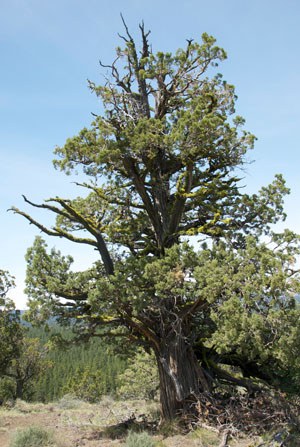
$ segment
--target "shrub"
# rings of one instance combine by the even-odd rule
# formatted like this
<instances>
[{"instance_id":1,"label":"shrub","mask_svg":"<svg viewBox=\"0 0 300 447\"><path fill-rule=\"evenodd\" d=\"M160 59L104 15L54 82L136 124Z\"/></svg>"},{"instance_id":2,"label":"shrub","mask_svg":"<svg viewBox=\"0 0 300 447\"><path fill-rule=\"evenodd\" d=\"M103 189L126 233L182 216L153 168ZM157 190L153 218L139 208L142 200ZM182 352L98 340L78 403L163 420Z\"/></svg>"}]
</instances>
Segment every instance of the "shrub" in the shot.
<instances>
[{"instance_id":1,"label":"shrub","mask_svg":"<svg viewBox=\"0 0 300 447\"><path fill-rule=\"evenodd\" d=\"M14 398L15 392L15 385L14 381L10 378L6 377L1 377L0 380L0 401L5 402Z\"/></svg>"},{"instance_id":2,"label":"shrub","mask_svg":"<svg viewBox=\"0 0 300 447\"><path fill-rule=\"evenodd\" d=\"M77 409L82 405L82 401L75 396L71 394L67 394L60 399L58 403L58 407L63 410Z\"/></svg>"},{"instance_id":3,"label":"shrub","mask_svg":"<svg viewBox=\"0 0 300 447\"><path fill-rule=\"evenodd\" d=\"M207 429L203 427L200 427L196 429L196 430L192 432L190 436L191 438L199 441L201 446L206 447L210 447L219 446L220 444L220 439L218 434L214 431Z\"/></svg>"},{"instance_id":4,"label":"shrub","mask_svg":"<svg viewBox=\"0 0 300 447\"><path fill-rule=\"evenodd\" d=\"M45 406L43 403L39 402L34 402L36 403L31 402L27 402L23 400L17 398L14 402L14 410L18 411L19 412L27 414L30 413L37 413L45 410Z\"/></svg>"},{"instance_id":5,"label":"shrub","mask_svg":"<svg viewBox=\"0 0 300 447\"><path fill-rule=\"evenodd\" d=\"M126 440L125 446L128 447L155 447L156 444L154 440L145 432L138 433L130 432L127 437Z\"/></svg>"},{"instance_id":6,"label":"shrub","mask_svg":"<svg viewBox=\"0 0 300 447\"><path fill-rule=\"evenodd\" d=\"M101 371L93 371L89 366L84 368L78 368L68 382L64 389L67 393L75 396L79 399L92 403L99 402L106 389L106 384L103 375Z\"/></svg>"},{"instance_id":7,"label":"shrub","mask_svg":"<svg viewBox=\"0 0 300 447\"><path fill-rule=\"evenodd\" d=\"M14 403L14 409L19 412L24 413L28 413L35 412L34 405L25 401L20 399L16 399Z\"/></svg>"},{"instance_id":8,"label":"shrub","mask_svg":"<svg viewBox=\"0 0 300 447\"><path fill-rule=\"evenodd\" d=\"M158 393L159 386L158 373L155 358L153 354L150 355L143 351L139 350L129 366L123 373L119 375L118 382L119 380L119 386L117 391L119 396L124 399L152 399L156 397Z\"/></svg>"},{"instance_id":9,"label":"shrub","mask_svg":"<svg viewBox=\"0 0 300 447\"><path fill-rule=\"evenodd\" d=\"M54 438L52 433L40 427L36 427L32 426L18 431L12 441L9 447L50 447L55 446Z\"/></svg>"}]
</instances>

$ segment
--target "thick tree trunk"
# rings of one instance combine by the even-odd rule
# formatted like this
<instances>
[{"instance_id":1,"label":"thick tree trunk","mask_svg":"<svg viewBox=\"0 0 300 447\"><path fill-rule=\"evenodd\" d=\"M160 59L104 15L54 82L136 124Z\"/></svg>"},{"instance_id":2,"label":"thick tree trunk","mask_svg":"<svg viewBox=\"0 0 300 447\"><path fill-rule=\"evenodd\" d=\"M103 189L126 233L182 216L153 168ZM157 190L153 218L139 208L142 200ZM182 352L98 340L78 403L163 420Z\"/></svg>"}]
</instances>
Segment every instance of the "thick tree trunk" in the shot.
<instances>
[{"instance_id":1,"label":"thick tree trunk","mask_svg":"<svg viewBox=\"0 0 300 447\"><path fill-rule=\"evenodd\" d=\"M24 384L22 380L16 380L16 398L18 399L22 399L23 397L23 392Z\"/></svg>"},{"instance_id":2,"label":"thick tree trunk","mask_svg":"<svg viewBox=\"0 0 300 447\"><path fill-rule=\"evenodd\" d=\"M161 416L163 421L172 420L186 410L190 410L191 404L195 402L199 393L210 390L209 384L201 367L198 363L196 358L192 349L186 342L183 336L179 335L174 332L172 337L168 337L168 340L163 341L155 352L159 371L160 387Z\"/></svg>"}]
</instances>

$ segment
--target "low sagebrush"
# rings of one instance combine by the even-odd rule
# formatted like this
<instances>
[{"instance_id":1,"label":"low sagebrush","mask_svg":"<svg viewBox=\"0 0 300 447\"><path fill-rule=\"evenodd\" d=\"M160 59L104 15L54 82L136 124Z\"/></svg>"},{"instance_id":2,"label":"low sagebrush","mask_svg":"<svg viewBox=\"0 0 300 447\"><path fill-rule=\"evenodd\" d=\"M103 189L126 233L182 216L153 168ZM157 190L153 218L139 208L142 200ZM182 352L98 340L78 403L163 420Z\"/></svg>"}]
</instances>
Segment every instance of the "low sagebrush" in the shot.
<instances>
[{"instance_id":1,"label":"low sagebrush","mask_svg":"<svg viewBox=\"0 0 300 447\"><path fill-rule=\"evenodd\" d=\"M145 432L135 433L130 431L126 439L125 447L155 447L156 444L154 440Z\"/></svg>"},{"instance_id":2,"label":"low sagebrush","mask_svg":"<svg viewBox=\"0 0 300 447\"><path fill-rule=\"evenodd\" d=\"M11 442L9 447L53 447L56 445L54 440L53 433L42 428L33 426L17 431L17 432Z\"/></svg>"}]
</instances>

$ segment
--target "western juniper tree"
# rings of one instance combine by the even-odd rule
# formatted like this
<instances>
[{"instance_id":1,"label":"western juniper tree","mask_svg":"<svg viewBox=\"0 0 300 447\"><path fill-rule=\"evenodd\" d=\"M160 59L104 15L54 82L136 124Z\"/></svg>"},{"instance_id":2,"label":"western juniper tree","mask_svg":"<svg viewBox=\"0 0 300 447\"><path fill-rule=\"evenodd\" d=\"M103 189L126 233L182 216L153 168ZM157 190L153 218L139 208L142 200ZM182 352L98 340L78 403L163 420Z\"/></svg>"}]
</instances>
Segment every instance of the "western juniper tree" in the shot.
<instances>
[{"instance_id":1,"label":"western juniper tree","mask_svg":"<svg viewBox=\"0 0 300 447\"><path fill-rule=\"evenodd\" d=\"M227 56L211 36L203 33L201 44L191 40L174 54L153 51L143 23L140 27L141 45L139 49L124 21L123 47L117 48L115 60L109 65L100 64L108 74L103 86L89 81L89 86L102 102L105 113L95 116L90 128L85 128L55 151L55 167L67 173L82 169L91 181L78 184L86 194L73 200L55 197L38 204L24 197L26 204L51 212L57 217L53 227L46 226L23 210L13 209L46 234L90 246L98 252L100 259L84 272L73 272L71 259L54 249L49 253L45 242L39 236L27 253L27 286L32 318L46 319L51 315L58 316L62 322L71 324L79 336L120 337L154 352L159 372L162 419L172 419L204 393L212 394L219 383L245 386L250 392L255 387L248 377L257 377L278 384L289 367L295 363L299 348L298 309L293 298L299 290L299 277L294 263L299 251L298 236L288 231L278 235L271 232L272 225L284 218L283 199L288 190L281 175L277 175L272 184L251 195L243 192L242 169L247 162L246 154L253 146L256 137L243 129L245 119L235 114L236 93L233 87L215 69ZM207 240L199 250L186 241L192 236ZM223 364L238 366L240 375L233 375Z\"/></svg>"}]
</instances>

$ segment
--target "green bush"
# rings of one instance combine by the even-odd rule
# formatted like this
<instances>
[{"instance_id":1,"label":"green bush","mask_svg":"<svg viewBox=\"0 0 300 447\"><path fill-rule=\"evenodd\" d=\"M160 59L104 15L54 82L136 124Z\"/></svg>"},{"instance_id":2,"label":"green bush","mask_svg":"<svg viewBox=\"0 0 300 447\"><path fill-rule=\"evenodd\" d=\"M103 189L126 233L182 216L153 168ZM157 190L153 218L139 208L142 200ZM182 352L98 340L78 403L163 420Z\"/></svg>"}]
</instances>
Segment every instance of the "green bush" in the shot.
<instances>
[{"instance_id":1,"label":"green bush","mask_svg":"<svg viewBox=\"0 0 300 447\"><path fill-rule=\"evenodd\" d=\"M131 363L125 371L119 375L118 379L119 385L117 391L118 396L124 399L153 399L158 396L159 383L157 367L155 358L153 354L150 355L143 351L139 350L134 358L133 358Z\"/></svg>"},{"instance_id":2,"label":"green bush","mask_svg":"<svg viewBox=\"0 0 300 447\"><path fill-rule=\"evenodd\" d=\"M6 377L1 377L0 380L0 400L4 402L5 402L14 398L15 394L15 384L13 380L13 379Z\"/></svg>"},{"instance_id":3,"label":"green bush","mask_svg":"<svg viewBox=\"0 0 300 447\"><path fill-rule=\"evenodd\" d=\"M83 400L87 402L94 403L99 401L103 395L106 389L106 384L102 372L99 370L94 372L89 366L84 368L78 368L68 382L64 389L67 394L71 394L75 396L79 399Z\"/></svg>"},{"instance_id":4,"label":"green bush","mask_svg":"<svg viewBox=\"0 0 300 447\"><path fill-rule=\"evenodd\" d=\"M32 426L25 429L19 430L14 437L9 447L51 447L56 445L53 436L52 432L50 432L40 427L36 427Z\"/></svg>"},{"instance_id":5,"label":"green bush","mask_svg":"<svg viewBox=\"0 0 300 447\"><path fill-rule=\"evenodd\" d=\"M155 447L156 444L154 440L145 432L138 433L130 432L127 437L126 440L125 446L128 447Z\"/></svg>"}]
</instances>

